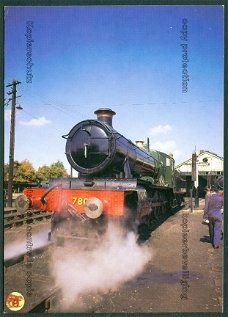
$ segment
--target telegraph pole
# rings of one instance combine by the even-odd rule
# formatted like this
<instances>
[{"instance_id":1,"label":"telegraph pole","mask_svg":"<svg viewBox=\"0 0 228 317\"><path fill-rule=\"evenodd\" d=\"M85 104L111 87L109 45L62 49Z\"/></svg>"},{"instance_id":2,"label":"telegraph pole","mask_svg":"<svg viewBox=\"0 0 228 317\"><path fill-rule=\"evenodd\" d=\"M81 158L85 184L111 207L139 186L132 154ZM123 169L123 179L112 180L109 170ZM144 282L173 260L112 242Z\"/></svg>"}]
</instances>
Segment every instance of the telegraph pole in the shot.
<instances>
[{"instance_id":1,"label":"telegraph pole","mask_svg":"<svg viewBox=\"0 0 228 317\"><path fill-rule=\"evenodd\" d=\"M10 84L5 87L10 87L13 89L7 94L12 95L11 101L12 99L11 112L11 117L10 136L9 156L9 169L8 188L8 207L12 207L12 202L13 186L13 182L14 162L14 158L15 138L15 124L16 104L16 98L17 98L16 94L17 90L16 91L16 86L22 82L16 81L18 80L14 80L13 79L12 84Z\"/></svg>"}]
</instances>

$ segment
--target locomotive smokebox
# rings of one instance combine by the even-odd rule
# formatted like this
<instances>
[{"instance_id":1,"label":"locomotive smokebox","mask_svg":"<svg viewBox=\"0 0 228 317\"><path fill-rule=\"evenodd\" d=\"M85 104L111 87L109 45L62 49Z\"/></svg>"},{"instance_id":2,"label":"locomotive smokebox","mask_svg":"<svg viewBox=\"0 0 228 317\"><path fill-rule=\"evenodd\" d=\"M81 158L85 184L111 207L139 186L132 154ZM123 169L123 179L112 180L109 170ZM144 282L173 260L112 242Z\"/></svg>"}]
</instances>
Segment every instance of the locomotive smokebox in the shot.
<instances>
[{"instance_id":1,"label":"locomotive smokebox","mask_svg":"<svg viewBox=\"0 0 228 317\"><path fill-rule=\"evenodd\" d=\"M103 122L107 124L112 127L112 119L113 117L116 113L112 110L108 108L100 108L93 113L97 115L97 120L101 122Z\"/></svg>"},{"instance_id":2,"label":"locomotive smokebox","mask_svg":"<svg viewBox=\"0 0 228 317\"><path fill-rule=\"evenodd\" d=\"M80 173L80 177L100 177L100 176L108 178L119 176L120 177L128 178L146 176L154 177L157 167L156 159L151 156L150 153L138 147L132 142L113 129L112 124L112 118L116 113L112 110L108 108L100 108L94 112L97 116L97 120L84 120L75 125L68 134L62 137L67 139L65 152L68 160L71 166Z\"/></svg>"}]
</instances>

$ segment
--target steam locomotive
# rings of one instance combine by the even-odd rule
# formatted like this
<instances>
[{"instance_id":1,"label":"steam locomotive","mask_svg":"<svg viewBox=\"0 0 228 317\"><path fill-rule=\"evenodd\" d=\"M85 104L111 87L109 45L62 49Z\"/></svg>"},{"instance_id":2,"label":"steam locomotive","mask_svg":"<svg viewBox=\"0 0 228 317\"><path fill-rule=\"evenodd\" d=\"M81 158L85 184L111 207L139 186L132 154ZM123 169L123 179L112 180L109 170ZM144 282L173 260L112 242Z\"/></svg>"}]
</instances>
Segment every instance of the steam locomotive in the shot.
<instances>
[{"instance_id":1,"label":"steam locomotive","mask_svg":"<svg viewBox=\"0 0 228 317\"><path fill-rule=\"evenodd\" d=\"M152 150L144 146L144 142L140 141L135 144L116 131L111 124L115 112L107 108L100 108L94 112L97 116L97 120L92 119L83 121L75 125L68 134L63 136L66 140L66 156L72 168L78 172L78 178L63 178L49 181L49 188L26 188L21 196L16 199L16 206L18 210L25 211L30 208L39 209L52 212L51 229L52 235L66 237L93 237L105 232L109 221L116 221L129 230L133 230L139 233L150 227L152 222L164 214L172 212L176 206L180 206L183 200L183 193L178 191L176 187L176 180L173 157L161 152Z\"/></svg>"}]
</instances>

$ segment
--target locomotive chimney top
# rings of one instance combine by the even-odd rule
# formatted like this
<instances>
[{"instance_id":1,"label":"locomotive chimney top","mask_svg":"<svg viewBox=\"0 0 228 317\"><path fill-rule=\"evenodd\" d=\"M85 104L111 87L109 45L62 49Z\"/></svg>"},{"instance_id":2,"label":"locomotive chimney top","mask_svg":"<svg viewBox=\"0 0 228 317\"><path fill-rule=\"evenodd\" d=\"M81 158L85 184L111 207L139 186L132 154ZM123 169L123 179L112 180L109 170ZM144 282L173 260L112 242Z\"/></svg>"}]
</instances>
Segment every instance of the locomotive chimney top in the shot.
<instances>
[{"instance_id":1,"label":"locomotive chimney top","mask_svg":"<svg viewBox=\"0 0 228 317\"><path fill-rule=\"evenodd\" d=\"M99 121L103 122L105 123L111 126L112 126L112 118L116 113L109 108L100 108L93 113L97 115L98 122Z\"/></svg>"}]
</instances>

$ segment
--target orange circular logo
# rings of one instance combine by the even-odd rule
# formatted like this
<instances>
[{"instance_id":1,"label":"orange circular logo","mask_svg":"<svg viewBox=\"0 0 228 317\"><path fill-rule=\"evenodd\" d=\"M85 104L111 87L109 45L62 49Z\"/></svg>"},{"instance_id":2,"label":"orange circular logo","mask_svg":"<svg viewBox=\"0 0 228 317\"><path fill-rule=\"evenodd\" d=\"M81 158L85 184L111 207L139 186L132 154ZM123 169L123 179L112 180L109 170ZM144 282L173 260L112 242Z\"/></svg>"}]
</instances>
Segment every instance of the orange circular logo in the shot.
<instances>
[{"instance_id":1,"label":"orange circular logo","mask_svg":"<svg viewBox=\"0 0 228 317\"><path fill-rule=\"evenodd\" d=\"M11 292L6 298L6 305L9 309L13 311L17 311L21 310L24 306L25 302L24 298L22 294L18 292Z\"/></svg>"}]
</instances>

